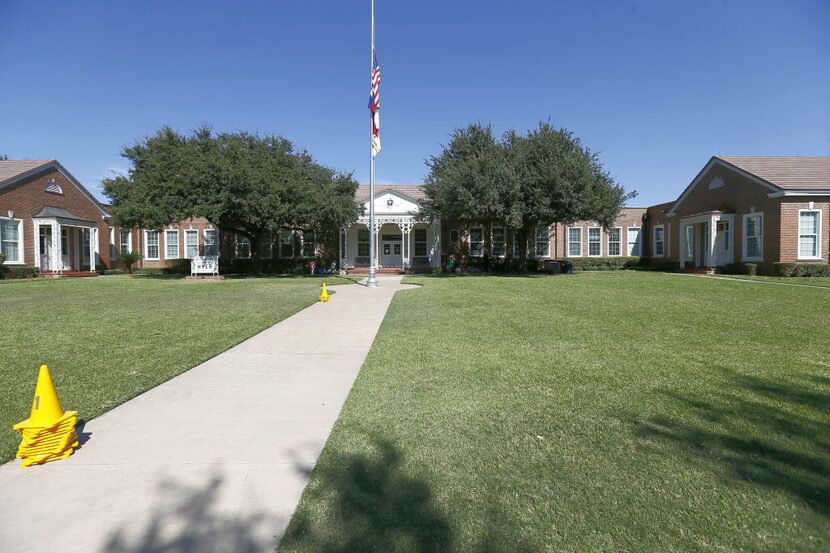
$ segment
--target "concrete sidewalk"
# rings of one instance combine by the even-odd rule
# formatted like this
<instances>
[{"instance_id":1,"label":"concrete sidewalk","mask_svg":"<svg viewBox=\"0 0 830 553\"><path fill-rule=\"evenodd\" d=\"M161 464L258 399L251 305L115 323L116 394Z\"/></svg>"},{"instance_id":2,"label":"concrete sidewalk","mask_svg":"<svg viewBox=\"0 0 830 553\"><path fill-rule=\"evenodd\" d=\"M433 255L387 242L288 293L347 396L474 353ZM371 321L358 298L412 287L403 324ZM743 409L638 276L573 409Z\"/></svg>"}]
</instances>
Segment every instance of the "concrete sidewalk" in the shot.
<instances>
[{"instance_id":1,"label":"concrete sidewalk","mask_svg":"<svg viewBox=\"0 0 830 553\"><path fill-rule=\"evenodd\" d=\"M368 352L394 293L403 288L398 277L380 279L379 289L371 290L361 285L335 286L330 303L313 305L214 358L89 422L83 429L83 446L68 459L22 470L17 460L0 467L0 550L8 553L52 551L93 552L272 552L285 529L315 463Z\"/></svg>"}]
</instances>

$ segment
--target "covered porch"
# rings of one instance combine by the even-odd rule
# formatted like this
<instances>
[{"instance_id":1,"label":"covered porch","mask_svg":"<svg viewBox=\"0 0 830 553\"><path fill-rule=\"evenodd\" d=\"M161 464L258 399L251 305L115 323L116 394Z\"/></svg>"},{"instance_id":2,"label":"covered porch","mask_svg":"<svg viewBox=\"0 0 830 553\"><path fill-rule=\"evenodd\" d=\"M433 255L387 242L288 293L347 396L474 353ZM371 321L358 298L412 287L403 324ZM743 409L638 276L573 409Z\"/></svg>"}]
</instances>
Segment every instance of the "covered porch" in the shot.
<instances>
[{"instance_id":1,"label":"covered porch","mask_svg":"<svg viewBox=\"0 0 830 553\"><path fill-rule=\"evenodd\" d=\"M680 226L680 269L685 270L706 270L713 273L716 268L734 263L734 236L735 214L717 210L713 210L698 214L682 217L679 222Z\"/></svg>"},{"instance_id":2,"label":"covered porch","mask_svg":"<svg viewBox=\"0 0 830 553\"><path fill-rule=\"evenodd\" d=\"M72 275L95 275L98 250L98 228L95 222L82 219L62 208L46 207L33 217L35 240L35 266L44 274L71 276Z\"/></svg>"},{"instance_id":3,"label":"covered porch","mask_svg":"<svg viewBox=\"0 0 830 553\"><path fill-rule=\"evenodd\" d=\"M426 270L440 263L439 223L427 223L418 221L414 216L377 216L375 222L374 232L370 232L368 217L361 217L354 223L340 230L340 267L349 270L368 270L370 263L370 240L374 240L378 266L378 270L407 271L414 270Z\"/></svg>"}]
</instances>

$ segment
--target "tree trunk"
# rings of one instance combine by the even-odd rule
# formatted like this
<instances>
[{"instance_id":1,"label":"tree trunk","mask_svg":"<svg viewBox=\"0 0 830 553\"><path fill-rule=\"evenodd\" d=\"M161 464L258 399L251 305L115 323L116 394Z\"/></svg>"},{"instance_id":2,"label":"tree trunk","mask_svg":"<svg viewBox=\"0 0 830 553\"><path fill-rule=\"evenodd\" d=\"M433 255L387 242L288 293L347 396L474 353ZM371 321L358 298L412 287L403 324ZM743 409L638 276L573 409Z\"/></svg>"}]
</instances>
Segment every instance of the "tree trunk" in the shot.
<instances>
[{"instance_id":1,"label":"tree trunk","mask_svg":"<svg viewBox=\"0 0 830 553\"><path fill-rule=\"evenodd\" d=\"M260 247L261 235L256 236L250 235L246 235L250 243L250 251L253 273L258 276L262 274L262 267L260 255Z\"/></svg>"},{"instance_id":2,"label":"tree trunk","mask_svg":"<svg viewBox=\"0 0 830 553\"><path fill-rule=\"evenodd\" d=\"M519 257L520 261L520 272L527 272L527 259L528 243L527 245L528 231L527 226L523 226L519 231L518 240L518 244L520 249L520 253Z\"/></svg>"},{"instance_id":3,"label":"tree trunk","mask_svg":"<svg viewBox=\"0 0 830 553\"><path fill-rule=\"evenodd\" d=\"M483 225L484 239L484 245L483 258L484 270L490 270L490 262L492 254L492 221L486 220Z\"/></svg>"}]
</instances>

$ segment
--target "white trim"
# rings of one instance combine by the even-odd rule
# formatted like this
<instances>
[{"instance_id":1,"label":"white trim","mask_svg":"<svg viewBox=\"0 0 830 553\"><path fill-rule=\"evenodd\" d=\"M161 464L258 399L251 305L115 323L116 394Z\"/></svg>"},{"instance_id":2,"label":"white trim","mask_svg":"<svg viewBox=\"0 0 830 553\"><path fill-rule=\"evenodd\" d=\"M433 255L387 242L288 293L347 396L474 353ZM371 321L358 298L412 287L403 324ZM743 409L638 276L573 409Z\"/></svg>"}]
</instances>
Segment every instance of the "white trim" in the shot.
<instances>
[{"instance_id":1,"label":"white trim","mask_svg":"<svg viewBox=\"0 0 830 553\"><path fill-rule=\"evenodd\" d=\"M268 249L268 256L263 255L263 252L260 252L260 259L267 259L269 260L273 259L274 236L273 231L268 230L270 231L266 231L267 235L270 236L270 241ZM263 246L263 239L267 236L264 233L260 238L260 242L259 246L261 250Z\"/></svg>"},{"instance_id":2,"label":"white trim","mask_svg":"<svg viewBox=\"0 0 830 553\"><path fill-rule=\"evenodd\" d=\"M251 259L251 248L250 239L243 235L238 233L234 233L233 248L233 255L234 259ZM239 255L239 249L240 241L247 242L248 248L248 255L243 257Z\"/></svg>"},{"instance_id":3,"label":"white trim","mask_svg":"<svg viewBox=\"0 0 830 553\"><path fill-rule=\"evenodd\" d=\"M144 230L144 259L150 261L157 261L161 259L161 235L160 231L156 230ZM154 257L149 257L149 249L148 234L152 232L157 234L157 242L156 246L158 249L158 256Z\"/></svg>"},{"instance_id":4,"label":"white trim","mask_svg":"<svg viewBox=\"0 0 830 553\"><path fill-rule=\"evenodd\" d=\"M810 261L821 260L823 259L822 252L822 209L798 209L798 218L797 241L796 245L797 251L797 261ZM802 235L801 228L801 214L805 212L810 213L818 213L818 217L816 229L816 256L805 257L801 257L800 252L800 240Z\"/></svg>"},{"instance_id":5,"label":"white trim","mask_svg":"<svg viewBox=\"0 0 830 553\"><path fill-rule=\"evenodd\" d=\"M540 227L534 227L534 258L550 258L551 246L551 231L550 226L542 226ZM547 230L547 241L542 241L538 240L539 229L543 229ZM538 245L543 242L547 245L546 249L543 255L538 255Z\"/></svg>"},{"instance_id":6,"label":"white trim","mask_svg":"<svg viewBox=\"0 0 830 553\"><path fill-rule=\"evenodd\" d=\"M475 257L479 258L484 256L485 239L482 226L470 226L469 231L468 239L469 253L470 257ZM481 245L481 249L480 253L476 254L473 253L472 245L473 243L472 238L472 234L473 230L478 230L481 234L481 239L480 241Z\"/></svg>"},{"instance_id":7,"label":"white trim","mask_svg":"<svg viewBox=\"0 0 830 553\"><path fill-rule=\"evenodd\" d=\"M495 258L503 258L506 256L507 248L507 230L505 226L501 225L491 225L491 256ZM503 236L503 253L499 255L494 253L495 248L494 231L497 229L501 229Z\"/></svg>"},{"instance_id":8,"label":"white trim","mask_svg":"<svg viewBox=\"0 0 830 553\"><path fill-rule=\"evenodd\" d=\"M598 257L602 256L602 227L588 227L587 231L587 239L588 237L587 246L588 244L587 253L587 257ZM591 242L592 244L591 235L591 230L597 230L599 234L599 239L595 243L599 243L599 253L595 254L591 254Z\"/></svg>"},{"instance_id":9,"label":"white trim","mask_svg":"<svg viewBox=\"0 0 830 553\"><path fill-rule=\"evenodd\" d=\"M663 224L653 226L652 257L666 257L666 252L665 243L666 239L665 228ZM659 254L657 254L657 231L658 229L662 230L662 238L660 241L662 252Z\"/></svg>"},{"instance_id":10,"label":"white trim","mask_svg":"<svg viewBox=\"0 0 830 553\"><path fill-rule=\"evenodd\" d=\"M18 237L17 244L18 246L19 260L11 261L8 260L4 261L4 265L25 265L25 239L24 235L25 227L23 219L20 219L8 217L0 217L0 220L9 221L18 223ZM0 253L2 253L2 243L3 239L0 235Z\"/></svg>"},{"instance_id":11,"label":"white trim","mask_svg":"<svg viewBox=\"0 0 830 553\"><path fill-rule=\"evenodd\" d=\"M566 257L582 257L583 249L583 240L584 236L583 231L583 227L579 226L571 226L566 228ZM578 229L580 237L579 244L579 255L572 255L571 253L570 246L572 242L571 240L571 236L570 229Z\"/></svg>"},{"instance_id":12,"label":"white trim","mask_svg":"<svg viewBox=\"0 0 830 553\"><path fill-rule=\"evenodd\" d=\"M198 229L183 229L184 237L183 235L184 254L184 258L189 259L193 259L193 257L199 256L199 233ZM188 244L187 240L188 234L192 234L195 233L196 239L196 244L195 242L196 250L195 255L191 256L188 255Z\"/></svg>"},{"instance_id":13,"label":"white trim","mask_svg":"<svg viewBox=\"0 0 830 553\"><path fill-rule=\"evenodd\" d=\"M813 190L809 191L803 190L787 190L768 194L768 198L775 198L787 196L830 196L830 189L826 190Z\"/></svg>"},{"instance_id":14,"label":"white trim","mask_svg":"<svg viewBox=\"0 0 830 553\"><path fill-rule=\"evenodd\" d=\"M763 241L764 233L764 212L754 212L752 213L743 214L742 219L742 252L741 261L744 262L748 261L752 262L759 261L763 261L764 247ZM762 233L758 236L760 248L760 256L755 256L751 257L747 256L747 226L746 222L749 217L761 216L761 222L760 227Z\"/></svg>"},{"instance_id":15,"label":"white trim","mask_svg":"<svg viewBox=\"0 0 830 553\"><path fill-rule=\"evenodd\" d=\"M626 256L634 256L638 257L642 256L642 226L632 227L628 226L626 229ZM635 243L634 243L638 250L636 256L633 252L630 247L631 243L630 237L632 228L637 230L637 239Z\"/></svg>"},{"instance_id":16,"label":"white trim","mask_svg":"<svg viewBox=\"0 0 830 553\"><path fill-rule=\"evenodd\" d=\"M164 259L168 260L171 259L180 259L181 255L179 237L179 229L164 229L164 250L165 254ZM175 242L176 252L176 256L169 256L168 246L170 245L168 241L168 233L175 233L176 237Z\"/></svg>"},{"instance_id":17,"label":"white trim","mask_svg":"<svg viewBox=\"0 0 830 553\"><path fill-rule=\"evenodd\" d=\"M607 256L612 257L622 256L622 227L616 226L609 230L619 230L618 239L616 242L618 245L619 254L611 254L611 247L612 241L610 240L611 236L610 232L606 235L608 236L607 245Z\"/></svg>"},{"instance_id":18,"label":"white trim","mask_svg":"<svg viewBox=\"0 0 830 553\"><path fill-rule=\"evenodd\" d=\"M219 237L219 233L218 229L212 228L203 229L203 241L202 252L204 256L213 255L219 257L220 253ZM216 252L215 254L209 254L205 251L207 246L208 246L206 238L208 232L214 233L214 245Z\"/></svg>"}]
</instances>

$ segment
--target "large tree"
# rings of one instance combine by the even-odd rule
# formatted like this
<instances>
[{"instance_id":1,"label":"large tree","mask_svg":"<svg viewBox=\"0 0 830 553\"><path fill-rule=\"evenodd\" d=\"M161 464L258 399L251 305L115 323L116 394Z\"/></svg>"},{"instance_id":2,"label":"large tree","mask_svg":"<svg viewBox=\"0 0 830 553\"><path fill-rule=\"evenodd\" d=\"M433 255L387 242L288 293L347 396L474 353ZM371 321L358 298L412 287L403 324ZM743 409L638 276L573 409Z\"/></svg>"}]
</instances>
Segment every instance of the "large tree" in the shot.
<instances>
[{"instance_id":1,"label":"large tree","mask_svg":"<svg viewBox=\"0 0 830 553\"><path fill-rule=\"evenodd\" d=\"M521 259L525 258L527 240L534 227L591 219L610 229L626 201L635 196L635 192L627 193L601 165L598 154L585 147L572 132L543 122L524 135L511 130L500 139L495 138L490 128L477 123L453 132L449 143L440 154L426 160L429 171L425 184L426 204L425 213L431 218L456 219L468 224L477 222L485 225L485 254L489 254L490 226L496 222L504 224L516 235ZM512 257L512 247L507 247L508 255Z\"/></svg>"},{"instance_id":2,"label":"large tree","mask_svg":"<svg viewBox=\"0 0 830 553\"><path fill-rule=\"evenodd\" d=\"M122 155L133 164L128 174L103 181L105 194L113 201L113 220L118 225L157 228L193 217L204 217L219 229L247 237L250 241L252 258L256 271L260 268L260 241L263 236L284 229L312 231L321 236L355 219L360 209L354 198L358 185L351 175L337 172L316 162L308 152L296 150L290 141L278 136L260 136L244 132L215 134L207 127L200 128L188 135L183 135L166 126L154 134L124 148Z\"/></svg>"}]
</instances>

